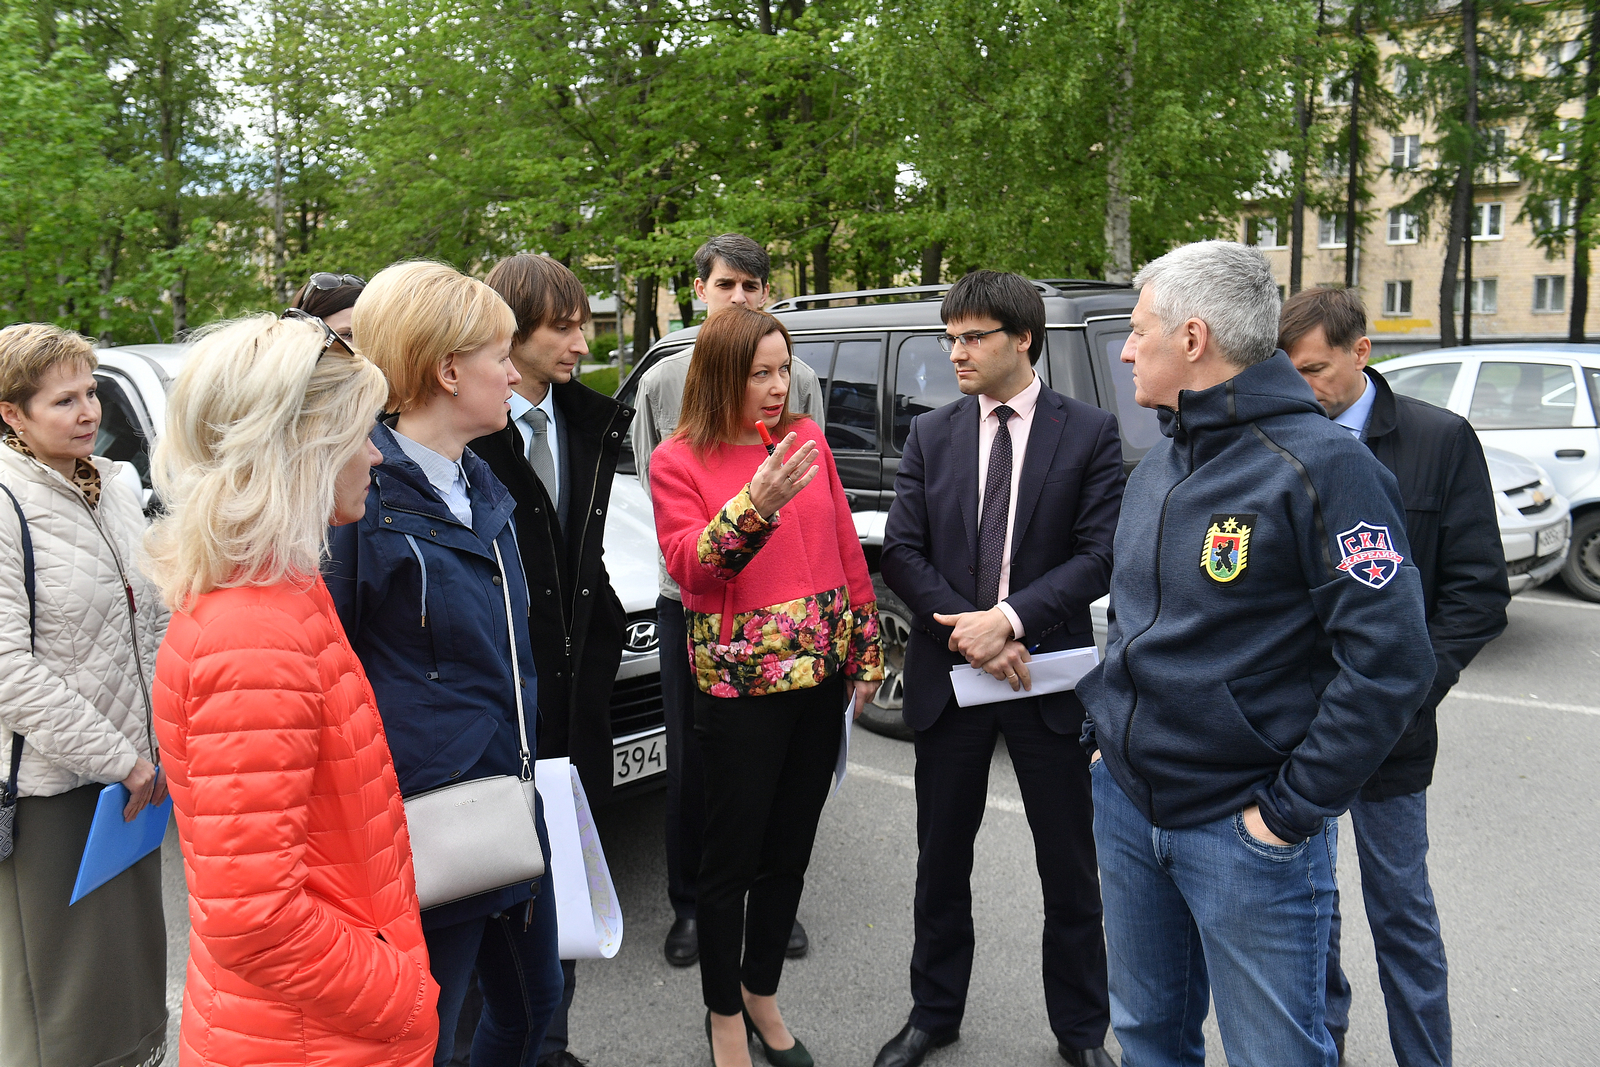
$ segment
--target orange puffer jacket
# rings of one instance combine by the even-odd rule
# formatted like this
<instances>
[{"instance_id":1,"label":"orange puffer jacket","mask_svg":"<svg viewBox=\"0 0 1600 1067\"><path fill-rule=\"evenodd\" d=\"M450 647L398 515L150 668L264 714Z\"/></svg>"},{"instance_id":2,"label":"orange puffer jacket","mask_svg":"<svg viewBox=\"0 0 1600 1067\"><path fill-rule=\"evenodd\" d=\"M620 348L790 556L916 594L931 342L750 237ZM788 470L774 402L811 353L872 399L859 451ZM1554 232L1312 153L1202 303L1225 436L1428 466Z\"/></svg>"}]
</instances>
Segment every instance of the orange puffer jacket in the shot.
<instances>
[{"instance_id":1,"label":"orange puffer jacket","mask_svg":"<svg viewBox=\"0 0 1600 1067\"><path fill-rule=\"evenodd\" d=\"M190 613L175 612L157 658L155 690L156 728L173 797L190 898L191 939L180 1038L180 1065L345 1067L430 1065L437 1038L437 986L432 978L420 921L407 826L390 752L367 678L347 641L324 584L308 583L218 590L198 597Z\"/></svg>"}]
</instances>

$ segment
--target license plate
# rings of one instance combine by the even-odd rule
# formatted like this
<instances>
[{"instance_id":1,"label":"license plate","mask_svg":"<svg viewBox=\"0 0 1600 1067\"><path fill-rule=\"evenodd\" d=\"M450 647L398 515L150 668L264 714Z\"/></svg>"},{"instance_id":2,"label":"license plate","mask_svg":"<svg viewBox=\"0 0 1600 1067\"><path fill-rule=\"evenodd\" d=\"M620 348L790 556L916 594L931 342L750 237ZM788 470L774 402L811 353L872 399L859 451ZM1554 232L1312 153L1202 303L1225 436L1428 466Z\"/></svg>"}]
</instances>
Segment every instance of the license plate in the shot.
<instances>
[{"instance_id":1,"label":"license plate","mask_svg":"<svg viewBox=\"0 0 1600 1067\"><path fill-rule=\"evenodd\" d=\"M1558 552L1567 539L1567 526L1565 522L1540 531L1537 537L1536 555L1543 556Z\"/></svg>"},{"instance_id":2,"label":"license plate","mask_svg":"<svg viewBox=\"0 0 1600 1067\"><path fill-rule=\"evenodd\" d=\"M665 730L653 734L631 739L614 745L613 756L613 786L619 786L661 773L666 770L666 751Z\"/></svg>"}]
</instances>

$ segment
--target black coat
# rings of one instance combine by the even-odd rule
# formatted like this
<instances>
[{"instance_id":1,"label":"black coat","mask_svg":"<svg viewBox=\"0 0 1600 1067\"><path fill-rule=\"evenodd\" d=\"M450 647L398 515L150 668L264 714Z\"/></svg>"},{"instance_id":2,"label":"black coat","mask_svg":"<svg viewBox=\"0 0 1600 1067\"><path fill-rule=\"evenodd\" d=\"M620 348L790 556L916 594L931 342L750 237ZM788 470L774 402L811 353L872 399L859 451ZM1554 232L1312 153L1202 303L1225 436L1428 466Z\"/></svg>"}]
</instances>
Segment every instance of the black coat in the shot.
<instances>
[{"instance_id":1,"label":"black coat","mask_svg":"<svg viewBox=\"0 0 1600 1067\"><path fill-rule=\"evenodd\" d=\"M1426 700L1391 753L1361 790L1363 800L1378 800L1425 790L1431 783L1438 748L1436 708L1480 649L1504 630L1509 593L1505 560L1491 484L1481 446L1470 424L1460 416L1411 397L1395 395L1382 376L1369 367L1366 375L1377 391L1367 428L1367 443L1377 458L1396 476L1406 511L1406 526L1414 563L1420 573L1431 640L1436 660L1436 676Z\"/></svg>"},{"instance_id":2,"label":"black coat","mask_svg":"<svg viewBox=\"0 0 1600 1067\"><path fill-rule=\"evenodd\" d=\"M1090 603L1107 591L1111 573L1111 551L1124 484L1116 419L1107 413L1041 386L1020 475L1014 526L1008 604L1019 614L1027 644L1044 653L1093 644ZM935 623L932 615L974 611L978 509L979 400L969 396L914 418L895 481L895 496L886 524L881 566L885 583L904 600L915 616L906 651L904 720L915 730L929 729L945 709L951 697L950 669L965 661L947 647L952 628ZM1077 734L1083 719L1082 705L1071 691L1040 697L1043 721L1058 733Z\"/></svg>"},{"instance_id":3,"label":"black coat","mask_svg":"<svg viewBox=\"0 0 1600 1067\"><path fill-rule=\"evenodd\" d=\"M552 385L554 403L565 425L561 451L566 535L544 487L524 457L523 439L511 419L502 431L474 440L470 446L509 490L517 502L514 515L521 558L531 591L530 633L539 682L540 752L543 757L568 755L579 771L589 800L600 803L610 795L612 778L611 696L623 648L626 614L608 578L603 558L605 514L624 433L632 417L632 409L575 381Z\"/></svg>"}]
</instances>

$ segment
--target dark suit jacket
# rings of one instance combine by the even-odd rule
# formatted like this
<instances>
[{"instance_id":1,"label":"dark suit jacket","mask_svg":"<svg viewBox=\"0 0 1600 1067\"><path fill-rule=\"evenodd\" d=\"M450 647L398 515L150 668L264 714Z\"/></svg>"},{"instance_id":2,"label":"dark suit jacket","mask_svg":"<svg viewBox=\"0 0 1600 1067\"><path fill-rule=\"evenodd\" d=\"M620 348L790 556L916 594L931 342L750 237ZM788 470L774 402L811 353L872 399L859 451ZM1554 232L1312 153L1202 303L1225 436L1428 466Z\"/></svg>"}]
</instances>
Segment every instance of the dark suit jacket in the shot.
<instances>
[{"instance_id":1,"label":"dark suit jacket","mask_svg":"<svg viewBox=\"0 0 1600 1067\"><path fill-rule=\"evenodd\" d=\"M626 613L608 578L603 559L604 518L622 440L633 410L575 381L552 385L561 449L562 517L555 513L545 488L524 457L522 436L510 418L502 430L470 442L470 449L485 461L515 499L516 539L531 593L530 634L539 681L540 753L546 756L568 755L579 770L587 796L596 803L610 796L612 777L611 695L623 647Z\"/></svg>"},{"instance_id":2,"label":"dark suit jacket","mask_svg":"<svg viewBox=\"0 0 1600 1067\"><path fill-rule=\"evenodd\" d=\"M1492 488L1481 445L1469 423L1458 415L1413 398L1394 394L1380 373L1369 367L1366 375L1377 392L1366 429L1367 445L1399 482L1413 562L1420 574L1436 668L1432 690L1391 753L1362 789L1361 797L1369 802L1421 791L1430 786L1438 745L1436 708L1480 649L1504 630L1510 593Z\"/></svg>"},{"instance_id":3,"label":"dark suit jacket","mask_svg":"<svg viewBox=\"0 0 1600 1067\"><path fill-rule=\"evenodd\" d=\"M1112 566L1112 547L1124 484L1118 429L1114 416L1042 386L1020 474L1007 601L1025 628L1024 643L1045 653L1093 643L1089 604L1107 593ZM914 729L928 729L951 699L949 668L965 661L947 648L951 628L937 624L932 615L974 611L979 516L978 483L979 402L973 395L914 419L895 480L895 497L887 519L881 562L883 578L915 614L906 653L904 719ZM1080 728L1084 712L1074 692L1040 697L1043 717L1052 730L1070 735Z\"/></svg>"}]
</instances>

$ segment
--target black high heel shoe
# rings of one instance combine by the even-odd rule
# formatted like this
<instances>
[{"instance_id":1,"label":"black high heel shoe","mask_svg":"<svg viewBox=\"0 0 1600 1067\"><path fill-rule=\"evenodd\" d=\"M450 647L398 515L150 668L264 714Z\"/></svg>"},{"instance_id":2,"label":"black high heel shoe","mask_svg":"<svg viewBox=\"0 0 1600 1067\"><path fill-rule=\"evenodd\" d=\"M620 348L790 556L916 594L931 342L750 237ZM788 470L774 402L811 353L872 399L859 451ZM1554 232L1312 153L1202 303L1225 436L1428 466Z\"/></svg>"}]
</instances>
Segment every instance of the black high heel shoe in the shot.
<instances>
[{"instance_id":1,"label":"black high heel shoe","mask_svg":"<svg viewBox=\"0 0 1600 1067\"><path fill-rule=\"evenodd\" d=\"M767 1062L772 1067L815 1067L814 1059L797 1037L792 1048L776 1050L769 1047L758 1027L754 1023L747 1008L743 1012L747 1035L753 1037L760 1044Z\"/></svg>"}]
</instances>

